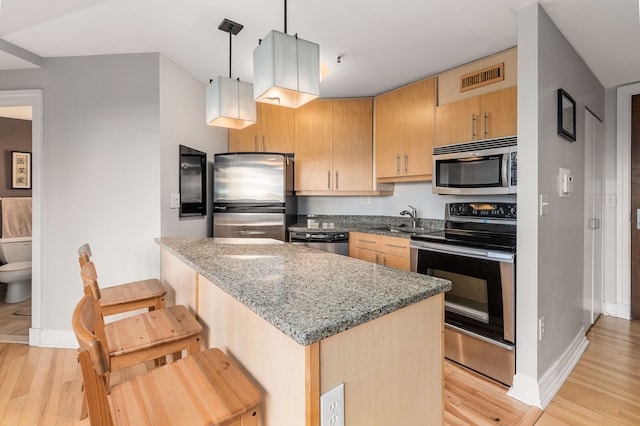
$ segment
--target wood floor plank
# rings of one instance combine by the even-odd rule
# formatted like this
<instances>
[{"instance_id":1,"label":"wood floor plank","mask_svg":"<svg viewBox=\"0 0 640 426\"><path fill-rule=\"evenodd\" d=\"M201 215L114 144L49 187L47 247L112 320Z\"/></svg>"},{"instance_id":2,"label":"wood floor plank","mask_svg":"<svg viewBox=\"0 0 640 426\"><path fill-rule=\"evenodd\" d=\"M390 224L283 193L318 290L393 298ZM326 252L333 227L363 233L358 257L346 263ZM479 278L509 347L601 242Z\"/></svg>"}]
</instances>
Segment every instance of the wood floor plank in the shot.
<instances>
[{"instance_id":1,"label":"wood floor plank","mask_svg":"<svg viewBox=\"0 0 640 426\"><path fill-rule=\"evenodd\" d=\"M28 343L28 335L31 324L31 299L22 302L9 304L4 302L6 291L6 285L0 282L0 342L15 342Z\"/></svg>"},{"instance_id":2,"label":"wood floor plank","mask_svg":"<svg viewBox=\"0 0 640 426\"><path fill-rule=\"evenodd\" d=\"M602 316L588 334L590 344L575 369L544 412L506 396L507 388L450 362L445 362L445 406L444 421L446 426L491 425L530 425L545 426L640 425L640 323ZM88 426L88 419L80 421L79 416L82 399L80 371L75 350L65 349L37 348L15 343L0 343L0 425L47 425ZM114 384L131 378L154 367L152 362L117 372L111 377Z\"/></svg>"},{"instance_id":3,"label":"wood floor plank","mask_svg":"<svg viewBox=\"0 0 640 426\"><path fill-rule=\"evenodd\" d=\"M602 316L588 332L587 337L590 343L581 359L536 424L542 426L559 424L578 425L640 425L640 322Z\"/></svg>"}]
</instances>

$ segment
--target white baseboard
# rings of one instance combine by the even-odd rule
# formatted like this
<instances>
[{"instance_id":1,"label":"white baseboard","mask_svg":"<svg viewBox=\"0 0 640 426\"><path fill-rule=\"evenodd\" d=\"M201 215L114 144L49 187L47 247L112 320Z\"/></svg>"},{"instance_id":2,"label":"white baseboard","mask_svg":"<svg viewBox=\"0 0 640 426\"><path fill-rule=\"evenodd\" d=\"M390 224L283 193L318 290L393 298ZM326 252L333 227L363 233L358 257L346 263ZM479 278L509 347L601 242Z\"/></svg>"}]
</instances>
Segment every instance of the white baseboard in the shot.
<instances>
[{"instance_id":1,"label":"white baseboard","mask_svg":"<svg viewBox=\"0 0 640 426\"><path fill-rule=\"evenodd\" d=\"M536 379L521 373L515 373L512 387L508 390L507 395L522 402L531 406L542 408L539 385Z\"/></svg>"},{"instance_id":2,"label":"white baseboard","mask_svg":"<svg viewBox=\"0 0 640 426\"><path fill-rule=\"evenodd\" d=\"M630 320L631 318L630 309L630 305L623 305L612 303L604 303L604 315Z\"/></svg>"},{"instance_id":3,"label":"white baseboard","mask_svg":"<svg viewBox=\"0 0 640 426\"><path fill-rule=\"evenodd\" d=\"M589 344L585 334L584 328L581 328L579 332L574 339L571 344L558 360L551 366L539 380L542 408L545 408L551 401L580 359Z\"/></svg>"},{"instance_id":4,"label":"white baseboard","mask_svg":"<svg viewBox=\"0 0 640 426\"><path fill-rule=\"evenodd\" d=\"M57 330L43 329L29 328L29 345L33 346L59 348L71 348L73 349L78 348L78 343L74 334L73 331L67 330Z\"/></svg>"},{"instance_id":5,"label":"white baseboard","mask_svg":"<svg viewBox=\"0 0 640 426\"><path fill-rule=\"evenodd\" d=\"M512 387L508 391L508 395L529 405L538 407L543 409L547 406L558 391L582 356L589 343L585 335L585 330L581 329L570 345L556 362L537 380L521 373L516 373Z\"/></svg>"}]
</instances>

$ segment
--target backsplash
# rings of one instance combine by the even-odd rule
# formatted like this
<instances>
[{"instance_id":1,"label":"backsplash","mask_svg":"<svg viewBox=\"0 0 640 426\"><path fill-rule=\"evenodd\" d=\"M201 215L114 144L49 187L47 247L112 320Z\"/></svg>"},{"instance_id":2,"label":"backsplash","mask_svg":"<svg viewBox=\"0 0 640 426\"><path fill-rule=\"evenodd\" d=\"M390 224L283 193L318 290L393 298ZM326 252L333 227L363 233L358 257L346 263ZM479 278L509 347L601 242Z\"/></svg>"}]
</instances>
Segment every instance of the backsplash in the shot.
<instances>
[{"instance_id":1,"label":"backsplash","mask_svg":"<svg viewBox=\"0 0 640 426\"><path fill-rule=\"evenodd\" d=\"M336 226L353 224L368 225L411 226L411 219L407 217L395 216L380 216L358 215L298 215L297 224L302 226L315 227L322 229L330 229ZM428 229L444 229L444 220L438 219L417 218L417 227Z\"/></svg>"}]
</instances>

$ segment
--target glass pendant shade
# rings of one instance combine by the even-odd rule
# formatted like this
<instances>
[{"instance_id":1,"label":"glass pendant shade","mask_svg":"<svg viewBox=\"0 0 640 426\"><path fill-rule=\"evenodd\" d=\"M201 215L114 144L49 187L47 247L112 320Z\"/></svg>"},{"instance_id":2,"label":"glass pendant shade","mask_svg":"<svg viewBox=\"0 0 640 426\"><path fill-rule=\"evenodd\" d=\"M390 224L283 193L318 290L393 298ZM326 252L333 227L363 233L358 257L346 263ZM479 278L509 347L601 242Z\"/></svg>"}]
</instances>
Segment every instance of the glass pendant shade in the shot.
<instances>
[{"instance_id":1,"label":"glass pendant shade","mask_svg":"<svg viewBox=\"0 0 640 426\"><path fill-rule=\"evenodd\" d=\"M271 103L287 107L296 108L318 97L320 84L319 45L278 31L272 30L253 51L254 76L254 99L258 102Z\"/></svg>"},{"instance_id":2,"label":"glass pendant shade","mask_svg":"<svg viewBox=\"0 0 640 426\"><path fill-rule=\"evenodd\" d=\"M237 129L241 129L253 124L256 122L256 104L253 98L253 85L226 77L218 76L206 87L206 119L208 125Z\"/></svg>"}]
</instances>

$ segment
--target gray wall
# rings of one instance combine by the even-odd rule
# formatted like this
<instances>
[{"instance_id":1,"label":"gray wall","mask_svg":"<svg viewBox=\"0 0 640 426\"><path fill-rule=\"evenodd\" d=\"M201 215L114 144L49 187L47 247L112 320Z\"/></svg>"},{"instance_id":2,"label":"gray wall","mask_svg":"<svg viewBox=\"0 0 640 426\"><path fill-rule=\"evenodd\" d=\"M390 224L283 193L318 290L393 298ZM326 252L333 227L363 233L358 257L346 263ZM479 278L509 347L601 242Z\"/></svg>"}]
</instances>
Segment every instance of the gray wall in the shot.
<instances>
[{"instance_id":1,"label":"gray wall","mask_svg":"<svg viewBox=\"0 0 640 426\"><path fill-rule=\"evenodd\" d=\"M558 361L583 329L583 281L584 143L585 107L604 120L604 88L541 8L535 4L520 11L518 16L519 74L518 126L519 130L519 175L530 177L519 186L518 200L519 214L518 237L518 289L517 372L537 381ZM577 141L572 143L557 135L557 91L560 87L568 91L576 101ZM574 194L569 198L559 198L558 193L558 171L560 167L569 168L574 179ZM549 194L549 216L538 216L538 194ZM537 342L537 323L539 317L545 317L545 333L541 341Z\"/></svg>"},{"instance_id":2,"label":"gray wall","mask_svg":"<svg viewBox=\"0 0 640 426\"><path fill-rule=\"evenodd\" d=\"M161 236L172 236L191 237L212 236L212 173L209 169L207 189L207 202L208 212L207 216L179 217L179 209L170 209L170 193L179 193L179 177L178 173L179 155L179 145L181 144L207 153L207 160L211 169L215 153L227 151L228 129L206 125L205 110L205 86L193 78L168 58L160 55L160 137L162 149L162 175L160 199L161 217Z\"/></svg>"},{"instance_id":3,"label":"gray wall","mask_svg":"<svg viewBox=\"0 0 640 426\"><path fill-rule=\"evenodd\" d=\"M91 245L102 285L160 275L159 249L153 239L163 235L161 223L161 198L165 173L177 177L177 167L165 168L162 157L165 148L177 152L179 141L162 134L161 121L174 119L161 115L160 55L156 53L47 59L43 69L0 72L0 90L44 89L44 154L42 160L42 304L33 308L42 312L42 328L60 337L57 346L75 346L71 328L71 313L82 292L76 254L79 245L88 241ZM180 107L189 110L203 108L204 85L198 92L191 77L174 70L171 78L164 79L169 84L184 82L192 89L180 97ZM212 135L190 123L181 132L201 145ZM195 232L206 237L205 227ZM167 228L171 230L174 225L168 222Z\"/></svg>"},{"instance_id":4,"label":"gray wall","mask_svg":"<svg viewBox=\"0 0 640 426\"><path fill-rule=\"evenodd\" d=\"M585 206L584 190L585 154L585 108L604 121L604 88L544 12L540 10L539 29L539 146L538 180L540 193L553 194L550 215L539 219L539 277L538 284L539 316L545 316L545 337L540 345L539 366L541 371L546 371L568 346L583 326L583 249L584 231L583 214ZM577 140L571 143L557 135L557 97L556 90L563 87L576 100ZM560 198L557 194L557 177L559 167L570 169L574 178L574 194L569 198Z\"/></svg>"}]
</instances>

